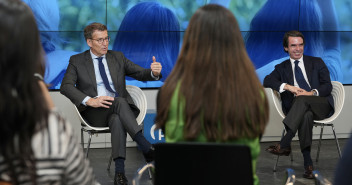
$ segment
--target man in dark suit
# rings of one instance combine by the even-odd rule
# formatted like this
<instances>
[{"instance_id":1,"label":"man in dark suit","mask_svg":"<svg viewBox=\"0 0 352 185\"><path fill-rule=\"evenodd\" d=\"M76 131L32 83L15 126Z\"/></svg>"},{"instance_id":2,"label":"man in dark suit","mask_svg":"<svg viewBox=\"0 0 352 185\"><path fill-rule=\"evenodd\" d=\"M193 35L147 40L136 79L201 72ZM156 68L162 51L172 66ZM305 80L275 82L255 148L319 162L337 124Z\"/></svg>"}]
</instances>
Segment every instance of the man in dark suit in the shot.
<instances>
[{"instance_id":1,"label":"man in dark suit","mask_svg":"<svg viewBox=\"0 0 352 185\"><path fill-rule=\"evenodd\" d=\"M145 69L135 64L124 57L123 53L115 51L108 50L108 46L110 39L105 25L98 23L93 23L84 28L84 35L87 43L91 49L82 53L71 56L67 70L61 85L60 92L71 100L77 106L80 111L82 116L93 126L98 127L104 127L109 126L111 133L111 139L113 156L115 163L115 176L114 181L115 185L124 185L129 183L124 173L124 161L126 157L126 137L128 133L139 146L148 162L153 161L154 150L151 144L144 138L141 127L137 124L136 119L139 113L139 109L135 106L133 101L126 89L125 79L125 75L129 76L141 81L158 80L161 78L161 71L162 67L160 63L156 61L154 56L151 65L151 69Z\"/></svg>"},{"instance_id":2,"label":"man in dark suit","mask_svg":"<svg viewBox=\"0 0 352 185\"><path fill-rule=\"evenodd\" d=\"M307 56L303 55L304 47L304 38L303 34L297 31L290 31L285 34L283 41L284 50L289 54L290 59L276 65L274 70L264 78L264 86L269 87L281 93L282 109L286 116L283 122L287 132L278 144L271 146L266 150L275 155L289 155L291 151L290 144L297 131L300 143L300 147L304 158L304 163L305 171L303 176L310 179L313 178L313 163L310 155L312 140L312 136L313 120L321 120L331 115L334 110L334 105L332 95L331 97L332 86L329 72L327 67L321 58Z\"/></svg>"}]
</instances>

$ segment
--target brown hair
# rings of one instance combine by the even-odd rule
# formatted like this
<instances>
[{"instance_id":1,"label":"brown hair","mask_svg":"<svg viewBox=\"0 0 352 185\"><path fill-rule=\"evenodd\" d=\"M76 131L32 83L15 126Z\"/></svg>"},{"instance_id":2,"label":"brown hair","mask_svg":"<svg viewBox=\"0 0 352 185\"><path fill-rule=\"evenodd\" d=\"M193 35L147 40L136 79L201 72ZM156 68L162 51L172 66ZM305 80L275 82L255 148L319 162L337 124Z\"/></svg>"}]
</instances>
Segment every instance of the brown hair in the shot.
<instances>
[{"instance_id":1,"label":"brown hair","mask_svg":"<svg viewBox=\"0 0 352 185\"><path fill-rule=\"evenodd\" d=\"M93 32L97 30L99 31L103 31L107 30L107 27L104 25L103 24L94 22L94 23L89 24L89 25L84 28L84 36L86 40L91 39L92 39Z\"/></svg>"},{"instance_id":2,"label":"brown hair","mask_svg":"<svg viewBox=\"0 0 352 185\"><path fill-rule=\"evenodd\" d=\"M301 37L303 40L303 44L305 44L304 36L301 32L294 30L290 31L289 31L285 33L283 40L283 46L284 48L288 48L288 43L289 43L288 41L289 37ZM285 49L283 50L287 53L288 53Z\"/></svg>"},{"instance_id":3,"label":"brown hair","mask_svg":"<svg viewBox=\"0 0 352 185\"><path fill-rule=\"evenodd\" d=\"M37 78L33 75L36 73L44 74L45 65L43 48L40 42L39 32L32 11L25 3L20 0L0 0L0 23L1 27L0 32L0 83L2 87L0 94L0 116L1 120L0 129L0 156L3 156L5 163L8 167L9 175L12 184L19 184L19 173L27 174L32 184L36 184L36 162L32 146L32 139L39 129L46 129L48 122L49 108L47 102L45 101L44 94L41 90ZM20 166L24 167L19 172L16 166Z\"/></svg>"},{"instance_id":4,"label":"brown hair","mask_svg":"<svg viewBox=\"0 0 352 185\"><path fill-rule=\"evenodd\" d=\"M262 134L268 119L268 105L263 88L257 77L252 63L247 54L237 21L232 13L224 7L217 5L206 5L197 10L191 19L185 34L181 51L176 64L170 75L161 89L158 100L158 109L156 119L158 128L164 128L168 118L171 99L174 93L177 83L181 81L180 91L179 96L183 97L186 103L184 111L185 116L184 137L187 140L192 140L196 138L203 128L205 130L206 136L209 141L220 140L224 141L244 137L254 138Z\"/></svg>"}]
</instances>

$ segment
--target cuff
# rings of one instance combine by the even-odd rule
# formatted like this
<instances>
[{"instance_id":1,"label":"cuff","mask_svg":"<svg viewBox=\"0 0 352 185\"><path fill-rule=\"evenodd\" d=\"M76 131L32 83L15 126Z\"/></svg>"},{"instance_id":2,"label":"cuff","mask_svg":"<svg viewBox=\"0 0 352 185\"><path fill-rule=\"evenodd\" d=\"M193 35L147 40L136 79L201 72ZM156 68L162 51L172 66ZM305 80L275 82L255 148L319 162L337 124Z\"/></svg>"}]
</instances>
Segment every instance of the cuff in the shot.
<instances>
[{"instance_id":1,"label":"cuff","mask_svg":"<svg viewBox=\"0 0 352 185\"><path fill-rule=\"evenodd\" d=\"M319 93L317 89L312 89L312 91L314 91L316 93L315 96L319 96Z\"/></svg>"},{"instance_id":2,"label":"cuff","mask_svg":"<svg viewBox=\"0 0 352 185\"><path fill-rule=\"evenodd\" d=\"M154 76L153 72L151 70L151 77L156 80L159 80L159 76L155 77L157 76Z\"/></svg>"},{"instance_id":3,"label":"cuff","mask_svg":"<svg viewBox=\"0 0 352 185\"><path fill-rule=\"evenodd\" d=\"M87 98L86 96L82 102L83 105L87 106L86 103L91 97L87 96Z\"/></svg>"},{"instance_id":4,"label":"cuff","mask_svg":"<svg viewBox=\"0 0 352 185\"><path fill-rule=\"evenodd\" d=\"M280 87L279 92L281 93L285 91L284 88L287 83L282 83Z\"/></svg>"}]
</instances>

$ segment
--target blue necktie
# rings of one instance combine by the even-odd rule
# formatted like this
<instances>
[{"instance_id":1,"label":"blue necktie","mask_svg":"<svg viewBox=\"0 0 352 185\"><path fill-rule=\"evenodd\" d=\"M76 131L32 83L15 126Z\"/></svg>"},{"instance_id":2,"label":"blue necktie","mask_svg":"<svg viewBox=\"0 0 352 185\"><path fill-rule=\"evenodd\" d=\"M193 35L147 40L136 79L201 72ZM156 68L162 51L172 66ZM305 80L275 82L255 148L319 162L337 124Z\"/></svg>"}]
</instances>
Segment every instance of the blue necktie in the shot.
<instances>
[{"instance_id":1,"label":"blue necktie","mask_svg":"<svg viewBox=\"0 0 352 185\"><path fill-rule=\"evenodd\" d=\"M298 65L299 61L297 59L295 62L295 77L298 84L300 88L305 89L307 91L311 91L311 89L304 78L301 68Z\"/></svg>"},{"instance_id":2,"label":"blue necktie","mask_svg":"<svg viewBox=\"0 0 352 185\"><path fill-rule=\"evenodd\" d=\"M99 57L95 59L98 59L99 63L98 63L100 74L102 78L104 84L107 90L115 94L115 97L118 97L118 93L113 90L110 85L106 74L104 65L102 61L103 59L103 57Z\"/></svg>"}]
</instances>

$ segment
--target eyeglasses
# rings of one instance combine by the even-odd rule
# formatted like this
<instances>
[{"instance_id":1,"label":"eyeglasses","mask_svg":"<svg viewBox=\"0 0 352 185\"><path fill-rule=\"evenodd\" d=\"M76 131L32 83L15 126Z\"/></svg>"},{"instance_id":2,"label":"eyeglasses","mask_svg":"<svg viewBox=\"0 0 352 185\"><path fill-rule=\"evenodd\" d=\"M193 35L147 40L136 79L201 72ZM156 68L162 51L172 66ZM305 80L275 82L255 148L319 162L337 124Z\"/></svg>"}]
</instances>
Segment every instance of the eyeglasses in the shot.
<instances>
[{"instance_id":1,"label":"eyeglasses","mask_svg":"<svg viewBox=\"0 0 352 185\"><path fill-rule=\"evenodd\" d=\"M105 38L96 39L92 39L90 40L95 40L96 41L100 44L101 44L106 41L110 42L110 36L109 36Z\"/></svg>"}]
</instances>

